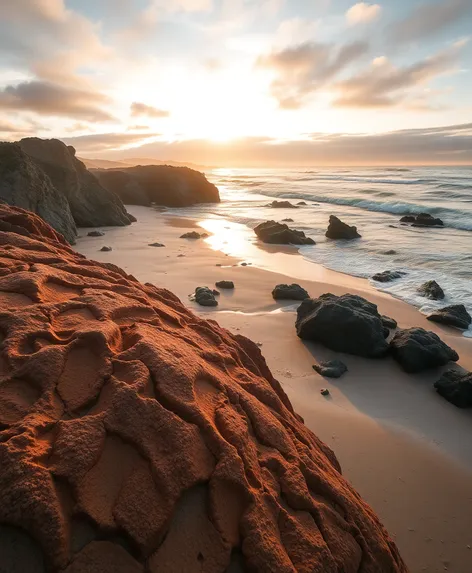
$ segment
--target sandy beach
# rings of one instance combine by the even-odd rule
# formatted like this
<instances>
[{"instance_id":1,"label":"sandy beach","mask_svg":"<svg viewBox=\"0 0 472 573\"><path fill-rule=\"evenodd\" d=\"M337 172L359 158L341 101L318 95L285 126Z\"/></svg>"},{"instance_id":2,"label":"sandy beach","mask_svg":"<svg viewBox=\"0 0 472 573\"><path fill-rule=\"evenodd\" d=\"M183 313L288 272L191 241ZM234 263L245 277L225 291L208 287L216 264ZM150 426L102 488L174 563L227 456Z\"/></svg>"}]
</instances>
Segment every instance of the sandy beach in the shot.
<instances>
[{"instance_id":1,"label":"sandy beach","mask_svg":"<svg viewBox=\"0 0 472 573\"><path fill-rule=\"evenodd\" d=\"M368 281L333 272L303 259L294 248L260 248L254 243L241 245L242 237L223 221L201 221L171 217L164 212L142 207L128 207L138 221L129 227L103 229L106 235L98 238L86 237L88 229L82 229L75 249L91 259L116 264L140 280L171 290L193 311L259 343L268 365L287 393L296 411L303 416L308 427L334 450L348 479L377 513L397 543L404 559L412 571L469 573L472 569L472 452L471 444L472 412L456 408L437 395L432 386L441 374L438 370L419 375L407 375L392 359L372 360L336 353L317 345L304 343L295 334L296 305L277 303L270 294L276 284L298 282L314 297L327 292L360 294L378 305L380 312L396 319L401 327L419 326L435 332L460 355L459 366L472 370L472 342L453 330L431 323L413 307L373 289ZM236 287L234 291L222 292L216 309L201 308L187 297L199 286L213 286L218 280L233 280ZM341 380L329 381L312 370L313 362L334 357L342 358L350 370ZM201 226L212 233L205 241L181 239L180 234ZM237 257L224 254L232 239L236 242L233 250L245 254ZM319 390L329 387L330 396L322 397ZM166 246L158 248L147 246L155 241ZM113 248L111 252L99 251L105 245Z\"/></svg>"}]
</instances>

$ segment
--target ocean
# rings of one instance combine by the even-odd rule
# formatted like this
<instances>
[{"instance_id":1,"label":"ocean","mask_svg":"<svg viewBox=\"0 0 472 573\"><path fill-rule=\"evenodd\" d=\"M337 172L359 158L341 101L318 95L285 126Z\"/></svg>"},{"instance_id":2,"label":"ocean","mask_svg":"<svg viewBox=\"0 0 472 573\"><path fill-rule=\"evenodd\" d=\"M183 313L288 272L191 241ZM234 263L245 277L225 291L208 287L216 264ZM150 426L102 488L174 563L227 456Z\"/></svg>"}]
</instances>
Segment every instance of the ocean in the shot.
<instances>
[{"instance_id":1,"label":"ocean","mask_svg":"<svg viewBox=\"0 0 472 573\"><path fill-rule=\"evenodd\" d=\"M472 167L376 168L265 169L219 169L208 172L207 177L220 188L221 203L217 205L200 205L188 209L188 216L210 219L223 219L248 230L247 240L256 241L255 236L250 230L260 222L270 219L280 221L285 218L295 219L289 226L302 230L316 241L316 245L299 248L304 258L333 270L370 279L373 286L417 307L424 313L453 304L464 304L472 315ZM324 236L331 214L339 217L348 224L357 226L362 238L351 242L331 241ZM444 221L444 228L416 228L400 224L399 219L406 214L416 214L426 212ZM435 302L418 295L417 289L424 281L435 279L445 291L446 300ZM372 275L385 270L400 270L406 273L405 277L389 283L381 284L371 280ZM287 199L294 203L305 201L309 205L294 209L274 209L264 206L275 199ZM464 335L472 338L472 328ZM396 254L386 255L389 250L395 250Z\"/></svg>"}]
</instances>

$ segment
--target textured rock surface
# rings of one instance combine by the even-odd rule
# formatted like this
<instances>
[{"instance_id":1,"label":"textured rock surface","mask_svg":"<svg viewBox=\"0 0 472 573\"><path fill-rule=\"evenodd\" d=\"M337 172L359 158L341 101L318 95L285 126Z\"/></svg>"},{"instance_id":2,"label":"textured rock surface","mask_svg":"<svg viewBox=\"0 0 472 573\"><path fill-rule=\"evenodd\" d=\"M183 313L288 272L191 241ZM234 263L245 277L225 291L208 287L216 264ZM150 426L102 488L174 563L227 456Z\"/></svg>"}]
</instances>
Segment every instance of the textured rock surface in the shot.
<instances>
[{"instance_id":1,"label":"textured rock surface","mask_svg":"<svg viewBox=\"0 0 472 573\"><path fill-rule=\"evenodd\" d=\"M348 371L347 367L342 361L338 360L330 360L332 361L321 362L318 364L313 365L313 369L322 376L335 379L339 378Z\"/></svg>"},{"instance_id":2,"label":"textured rock surface","mask_svg":"<svg viewBox=\"0 0 472 573\"><path fill-rule=\"evenodd\" d=\"M455 370L447 370L442 376L434 385L438 393L452 404L460 408L472 408L472 373L468 372L462 372Z\"/></svg>"},{"instance_id":3,"label":"textured rock surface","mask_svg":"<svg viewBox=\"0 0 472 573\"><path fill-rule=\"evenodd\" d=\"M275 300L300 300L302 301L310 298L309 294L304 288L297 284L279 284L272 290L272 295Z\"/></svg>"},{"instance_id":4,"label":"textured rock surface","mask_svg":"<svg viewBox=\"0 0 472 573\"><path fill-rule=\"evenodd\" d=\"M392 329L396 329L398 325L397 321L394 319L384 315L382 315L381 318L382 323L385 328Z\"/></svg>"},{"instance_id":5,"label":"textured rock surface","mask_svg":"<svg viewBox=\"0 0 472 573\"><path fill-rule=\"evenodd\" d=\"M194 293L190 298L202 306L213 307L218 306L218 302L215 297L219 294L217 291L213 290L208 287L204 286L205 287L197 287Z\"/></svg>"},{"instance_id":6,"label":"textured rock surface","mask_svg":"<svg viewBox=\"0 0 472 573\"><path fill-rule=\"evenodd\" d=\"M427 316L427 319L433 322L439 323L464 330L468 329L472 322L472 318L466 309L464 305L453 305L436 311Z\"/></svg>"},{"instance_id":7,"label":"textured rock surface","mask_svg":"<svg viewBox=\"0 0 472 573\"><path fill-rule=\"evenodd\" d=\"M393 281L398 279L406 275L406 273L401 271L396 271L389 270L378 273L372 276L372 279L378 282L384 283Z\"/></svg>"},{"instance_id":8,"label":"textured rock surface","mask_svg":"<svg viewBox=\"0 0 472 573\"><path fill-rule=\"evenodd\" d=\"M282 224L272 220L260 224L255 227L254 231L259 239L265 243L272 244L282 244L305 245L314 245L315 241L309 237L307 237L303 231L294 230L289 228L286 224Z\"/></svg>"},{"instance_id":9,"label":"textured rock surface","mask_svg":"<svg viewBox=\"0 0 472 573\"><path fill-rule=\"evenodd\" d=\"M58 232L62 234L70 243L74 243L77 233L76 226L69 207L68 201L55 187L44 171L24 152L18 144L2 142L0 146L0 201L35 212Z\"/></svg>"},{"instance_id":10,"label":"textured rock surface","mask_svg":"<svg viewBox=\"0 0 472 573\"><path fill-rule=\"evenodd\" d=\"M103 187L92 173L88 171L84 164L76 158L74 147L66 146L62 141L55 139L44 140L37 138L25 138L18 143L21 147L49 177L58 191L67 199L73 217L78 227L109 226L129 225L133 219L127 212L120 198L114 193Z\"/></svg>"},{"instance_id":11,"label":"textured rock surface","mask_svg":"<svg viewBox=\"0 0 472 573\"><path fill-rule=\"evenodd\" d=\"M450 361L457 361L459 358L457 352L444 343L435 333L419 328L412 328L398 331L390 343L391 351L392 355L400 364L405 371L411 373L417 373L432 368L445 365Z\"/></svg>"},{"instance_id":12,"label":"textured rock surface","mask_svg":"<svg viewBox=\"0 0 472 573\"><path fill-rule=\"evenodd\" d=\"M296 329L299 337L306 340L311 340L322 344L334 350L367 357L379 357L385 355L388 349L381 317L376 305L359 296L349 294L338 296L328 293L316 299L309 299L302 302L297 311Z\"/></svg>"},{"instance_id":13,"label":"textured rock surface","mask_svg":"<svg viewBox=\"0 0 472 573\"><path fill-rule=\"evenodd\" d=\"M221 281L217 281L215 284L216 287L223 289L229 290L233 290L235 287L234 282L232 281L227 280L223 280Z\"/></svg>"},{"instance_id":14,"label":"textured rock surface","mask_svg":"<svg viewBox=\"0 0 472 573\"><path fill-rule=\"evenodd\" d=\"M277 573L407 573L395 546L373 512L342 476L334 454L300 421L278 382L273 378L255 344L189 312L171 292L138 282L113 265L92 262L75 253L36 217L0 207L0 490L0 569L13 573L217 573L240 572Z\"/></svg>"},{"instance_id":15,"label":"textured rock surface","mask_svg":"<svg viewBox=\"0 0 472 573\"><path fill-rule=\"evenodd\" d=\"M186 167L178 167L163 165L150 165L148 166L139 166L122 169L94 170L93 172L104 187L118 194L125 204L134 204L148 206L152 203L173 207L183 207L201 203L211 203L220 201L219 192L216 186L208 181L203 173Z\"/></svg>"},{"instance_id":16,"label":"textured rock surface","mask_svg":"<svg viewBox=\"0 0 472 573\"><path fill-rule=\"evenodd\" d=\"M333 239L339 239L350 240L362 237L358 232L356 226L350 226L343 222L336 216L332 215L329 220L329 224L328 228L326 232L326 237Z\"/></svg>"},{"instance_id":17,"label":"textured rock surface","mask_svg":"<svg viewBox=\"0 0 472 573\"><path fill-rule=\"evenodd\" d=\"M445 298L445 294L443 290L437 282L433 280L426 282L418 288L418 293L427 298L434 300L441 300Z\"/></svg>"}]
</instances>

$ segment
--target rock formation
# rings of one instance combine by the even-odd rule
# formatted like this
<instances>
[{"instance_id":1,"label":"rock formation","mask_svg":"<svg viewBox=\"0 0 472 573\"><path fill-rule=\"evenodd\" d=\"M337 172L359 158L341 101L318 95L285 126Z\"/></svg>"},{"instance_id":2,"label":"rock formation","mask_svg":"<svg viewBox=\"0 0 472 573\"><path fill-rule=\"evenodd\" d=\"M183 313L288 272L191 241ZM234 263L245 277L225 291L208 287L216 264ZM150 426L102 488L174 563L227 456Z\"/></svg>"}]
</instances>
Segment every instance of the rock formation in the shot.
<instances>
[{"instance_id":1,"label":"rock formation","mask_svg":"<svg viewBox=\"0 0 472 573\"><path fill-rule=\"evenodd\" d=\"M275 300L291 300L302 301L310 298L309 294L304 288L297 284L279 284L272 290L272 295Z\"/></svg>"},{"instance_id":2,"label":"rock formation","mask_svg":"<svg viewBox=\"0 0 472 573\"><path fill-rule=\"evenodd\" d=\"M207 180L203 173L186 167L176 167L165 165L148 165L119 169L95 170L93 172L104 187L118 195L125 204L149 206L153 203L171 207L183 207L201 203L212 203L220 201L218 188Z\"/></svg>"},{"instance_id":3,"label":"rock formation","mask_svg":"<svg viewBox=\"0 0 472 573\"><path fill-rule=\"evenodd\" d=\"M0 206L0 468L0 561L2 571L37 573L220 573L254 571L261 573L341 572L360 573L407 573L407 568L379 520L343 476L333 452L303 425L255 344L191 313L172 293L138 281L115 266L91 261L72 251L61 238L39 218L18 209Z\"/></svg>"},{"instance_id":4,"label":"rock formation","mask_svg":"<svg viewBox=\"0 0 472 573\"><path fill-rule=\"evenodd\" d=\"M293 204L288 201L279 201L275 200L270 203L271 204L266 205L267 207L276 208L289 208L294 209L298 208L297 206Z\"/></svg>"},{"instance_id":5,"label":"rock formation","mask_svg":"<svg viewBox=\"0 0 472 573\"><path fill-rule=\"evenodd\" d=\"M386 335L381 316L378 312L376 305L357 295L347 294L340 296L327 293L316 299L309 299L302 302L297 311L296 330L300 338L320 343L336 351L372 358L384 356L388 350L388 345L385 339Z\"/></svg>"},{"instance_id":6,"label":"rock formation","mask_svg":"<svg viewBox=\"0 0 472 573\"><path fill-rule=\"evenodd\" d=\"M306 237L305 233L302 231L290 229L286 224L282 224L272 220L260 224L255 227L254 230L259 239L265 243L272 244L312 245L314 245L315 241L309 237Z\"/></svg>"},{"instance_id":7,"label":"rock formation","mask_svg":"<svg viewBox=\"0 0 472 573\"><path fill-rule=\"evenodd\" d=\"M399 222L406 223L410 223L414 227L420 227L443 226L444 222L439 218L436 218L426 213L422 213L417 215L407 215L401 218Z\"/></svg>"},{"instance_id":8,"label":"rock formation","mask_svg":"<svg viewBox=\"0 0 472 573\"><path fill-rule=\"evenodd\" d=\"M398 331L390 343L391 353L406 372L413 373L417 373L432 368L445 365L449 362L460 360L457 352L444 343L435 333L417 327Z\"/></svg>"},{"instance_id":9,"label":"rock formation","mask_svg":"<svg viewBox=\"0 0 472 573\"><path fill-rule=\"evenodd\" d=\"M441 300L445 298L445 294L443 290L439 284L435 280L431 280L426 282L418 288L418 293L423 296L432 300Z\"/></svg>"},{"instance_id":10,"label":"rock formation","mask_svg":"<svg viewBox=\"0 0 472 573\"><path fill-rule=\"evenodd\" d=\"M431 321L464 330L468 329L472 322L472 317L467 311L464 305L460 304L446 307L435 311L426 317Z\"/></svg>"},{"instance_id":11,"label":"rock formation","mask_svg":"<svg viewBox=\"0 0 472 573\"><path fill-rule=\"evenodd\" d=\"M347 366L343 362L339 360L332 360L330 361L321 362L318 364L313 365L313 368L316 372L325 377L337 379L344 375L348 370Z\"/></svg>"},{"instance_id":12,"label":"rock formation","mask_svg":"<svg viewBox=\"0 0 472 573\"><path fill-rule=\"evenodd\" d=\"M362 237L357 230L356 226L350 226L345 223L335 216L331 214L329 221L329 225L327 230L325 234L327 238L334 239L338 239L351 240Z\"/></svg>"},{"instance_id":13,"label":"rock formation","mask_svg":"<svg viewBox=\"0 0 472 573\"><path fill-rule=\"evenodd\" d=\"M54 139L44 140L37 138L25 138L18 143L21 147L48 176L56 188L68 201L73 218L79 227L112 226L128 225L135 219L127 213L119 197L102 186L94 175L88 171L84 164L76 158L74 148L66 145L61 141Z\"/></svg>"},{"instance_id":14,"label":"rock formation","mask_svg":"<svg viewBox=\"0 0 472 573\"><path fill-rule=\"evenodd\" d=\"M406 275L406 272L387 270L376 274L372 276L372 280L383 283L390 282L397 279L401 278Z\"/></svg>"},{"instance_id":15,"label":"rock formation","mask_svg":"<svg viewBox=\"0 0 472 573\"><path fill-rule=\"evenodd\" d=\"M1 142L0 147L0 201L29 210L34 212L52 226L55 230L63 235L70 243L74 243L77 233L76 226L69 207L68 200L55 187L44 171L24 152L18 144Z\"/></svg>"},{"instance_id":16,"label":"rock formation","mask_svg":"<svg viewBox=\"0 0 472 573\"><path fill-rule=\"evenodd\" d=\"M468 372L462 372L455 370L449 370L444 372L441 378L436 382L434 386L438 393L448 401L459 408L472 408L472 373Z\"/></svg>"}]
</instances>

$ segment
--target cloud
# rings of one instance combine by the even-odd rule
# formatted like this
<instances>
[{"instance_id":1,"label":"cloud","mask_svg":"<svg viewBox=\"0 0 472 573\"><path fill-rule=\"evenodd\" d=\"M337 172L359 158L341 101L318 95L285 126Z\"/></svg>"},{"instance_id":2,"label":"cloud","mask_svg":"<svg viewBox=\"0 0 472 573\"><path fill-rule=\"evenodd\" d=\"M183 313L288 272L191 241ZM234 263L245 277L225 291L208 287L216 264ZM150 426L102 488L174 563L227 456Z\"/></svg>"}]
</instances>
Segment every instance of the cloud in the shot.
<instances>
[{"instance_id":1,"label":"cloud","mask_svg":"<svg viewBox=\"0 0 472 573\"><path fill-rule=\"evenodd\" d=\"M159 134L142 134L120 133L101 133L71 137L67 137L62 140L67 144L74 146L79 153L92 151L97 152L101 151L121 149L133 145L146 142L152 138L158 137Z\"/></svg>"},{"instance_id":2,"label":"cloud","mask_svg":"<svg viewBox=\"0 0 472 573\"><path fill-rule=\"evenodd\" d=\"M127 129L129 131L144 131L150 129L150 127L146 125L130 125L132 126L128 126Z\"/></svg>"},{"instance_id":3,"label":"cloud","mask_svg":"<svg viewBox=\"0 0 472 573\"><path fill-rule=\"evenodd\" d=\"M335 77L352 63L368 52L368 44L364 42L353 42L340 47L329 44L309 42L297 46L284 49L258 58L257 63L258 67L276 70L276 77L271 86L272 95L277 99L282 109L297 109L303 106L307 98Z\"/></svg>"},{"instance_id":4,"label":"cloud","mask_svg":"<svg viewBox=\"0 0 472 573\"><path fill-rule=\"evenodd\" d=\"M421 91L435 78L444 74L451 73L457 69L458 58L462 45L456 44L435 55L405 67L395 67L384 57L374 59L370 67L346 80L337 83L334 88L339 94L334 103L339 106L366 107L385 107L403 104L415 108L422 108L433 107Z\"/></svg>"},{"instance_id":5,"label":"cloud","mask_svg":"<svg viewBox=\"0 0 472 573\"><path fill-rule=\"evenodd\" d=\"M472 12L472 2L469 0L441 0L434 3L428 2L420 5L413 9L407 17L390 25L388 32L391 41L395 43L406 43L415 41L430 36L432 36L465 17Z\"/></svg>"},{"instance_id":6,"label":"cloud","mask_svg":"<svg viewBox=\"0 0 472 573\"><path fill-rule=\"evenodd\" d=\"M155 107L147 105L143 103L137 102L133 102L130 107L132 117L146 116L152 118L160 118L169 117L170 113L168 111L159 109Z\"/></svg>"},{"instance_id":7,"label":"cloud","mask_svg":"<svg viewBox=\"0 0 472 573\"><path fill-rule=\"evenodd\" d=\"M18 111L31 111L40 115L51 116L65 116L69 118L80 119L90 121L111 121L115 119L101 107L109 103L109 98L97 92L66 87L43 81L28 81L14 85L10 85L0 90L0 109L6 109Z\"/></svg>"},{"instance_id":8,"label":"cloud","mask_svg":"<svg viewBox=\"0 0 472 573\"><path fill-rule=\"evenodd\" d=\"M312 134L310 138L305 140L280 142L266 138L245 138L226 144L218 144L202 140L193 140L168 143L160 141L147 144L128 152L107 154L108 157L121 158L137 154L176 161L189 161L203 165L219 165L227 167L278 166L350 165L355 164L367 165L412 164L444 164L455 163L470 164L472 160L472 123L432 128L403 130L374 135L361 134L357 135L339 133L331 134Z\"/></svg>"},{"instance_id":9,"label":"cloud","mask_svg":"<svg viewBox=\"0 0 472 573\"><path fill-rule=\"evenodd\" d=\"M380 4L370 4L363 2L359 2L347 10L346 14L347 22L351 25L361 24L371 22L376 19L380 16L381 8Z\"/></svg>"}]
</instances>

